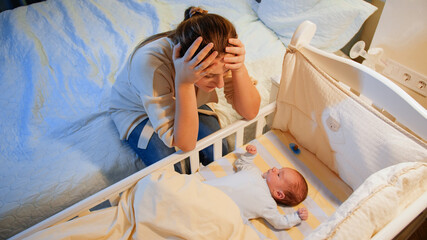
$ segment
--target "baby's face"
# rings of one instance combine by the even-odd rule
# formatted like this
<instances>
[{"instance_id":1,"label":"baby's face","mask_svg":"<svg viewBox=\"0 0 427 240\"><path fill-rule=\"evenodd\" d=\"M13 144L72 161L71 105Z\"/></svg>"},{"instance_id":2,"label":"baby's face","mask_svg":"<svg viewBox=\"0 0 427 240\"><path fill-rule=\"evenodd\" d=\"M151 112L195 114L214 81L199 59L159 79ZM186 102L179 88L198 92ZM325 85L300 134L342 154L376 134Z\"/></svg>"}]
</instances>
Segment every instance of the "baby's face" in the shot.
<instances>
[{"instance_id":1,"label":"baby's face","mask_svg":"<svg viewBox=\"0 0 427 240\"><path fill-rule=\"evenodd\" d=\"M270 191L275 190L283 190L288 188L288 185L300 180L300 179L296 170L289 168L285 167L280 169L274 167L263 174L263 178L265 178L267 183L270 190Z\"/></svg>"}]
</instances>

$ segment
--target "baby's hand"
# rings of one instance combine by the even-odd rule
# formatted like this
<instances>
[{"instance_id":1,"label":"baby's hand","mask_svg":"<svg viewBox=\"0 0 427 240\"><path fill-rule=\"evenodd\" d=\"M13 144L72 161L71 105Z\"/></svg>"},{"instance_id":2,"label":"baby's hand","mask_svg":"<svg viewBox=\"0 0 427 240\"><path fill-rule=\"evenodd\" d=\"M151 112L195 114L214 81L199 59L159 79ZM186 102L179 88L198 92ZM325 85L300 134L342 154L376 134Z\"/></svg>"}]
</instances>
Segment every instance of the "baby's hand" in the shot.
<instances>
[{"instance_id":1,"label":"baby's hand","mask_svg":"<svg viewBox=\"0 0 427 240\"><path fill-rule=\"evenodd\" d=\"M300 208L297 210L298 216L299 214L300 219L304 221L307 220L308 216L308 212L306 208Z\"/></svg>"},{"instance_id":2,"label":"baby's hand","mask_svg":"<svg viewBox=\"0 0 427 240\"><path fill-rule=\"evenodd\" d=\"M246 147L246 151L251 154L253 155L257 153L257 151L256 146L252 145L247 145Z\"/></svg>"}]
</instances>

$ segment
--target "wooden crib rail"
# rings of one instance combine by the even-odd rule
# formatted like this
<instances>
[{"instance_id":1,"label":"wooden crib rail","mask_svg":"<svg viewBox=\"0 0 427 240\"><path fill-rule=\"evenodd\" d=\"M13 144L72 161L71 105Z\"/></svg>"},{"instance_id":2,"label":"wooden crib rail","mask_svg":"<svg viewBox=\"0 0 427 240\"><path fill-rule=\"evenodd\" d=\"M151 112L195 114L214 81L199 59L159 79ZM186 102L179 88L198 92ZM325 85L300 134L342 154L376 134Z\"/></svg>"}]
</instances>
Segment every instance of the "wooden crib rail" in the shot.
<instances>
[{"instance_id":1,"label":"wooden crib rail","mask_svg":"<svg viewBox=\"0 0 427 240\"><path fill-rule=\"evenodd\" d=\"M54 215L14 236L9 239L21 239L49 227L59 223L68 221L77 217L87 215L95 207L107 201L112 206L117 205L121 193L133 186L142 178L158 170L171 167L176 163L184 160L190 157L190 166L192 174L199 169L199 152L210 145L214 145L214 159L222 158L222 139L235 134L234 145L237 148L243 145L245 128L255 123L255 137L262 135L264 126L266 125L266 117L274 113L277 104L274 102L262 108L261 108L256 118L249 120L239 120L232 124L198 141L194 150L187 152L179 151L169 156L154 164L149 166L126 178L77 203Z\"/></svg>"}]
</instances>

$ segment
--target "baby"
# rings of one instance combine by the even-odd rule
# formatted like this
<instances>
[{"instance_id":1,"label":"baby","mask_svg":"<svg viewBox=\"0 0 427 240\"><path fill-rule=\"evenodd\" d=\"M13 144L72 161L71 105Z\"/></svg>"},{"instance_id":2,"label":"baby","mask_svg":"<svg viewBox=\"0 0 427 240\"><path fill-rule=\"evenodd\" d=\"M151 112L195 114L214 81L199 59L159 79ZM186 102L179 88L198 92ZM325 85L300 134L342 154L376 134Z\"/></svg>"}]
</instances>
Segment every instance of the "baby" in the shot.
<instances>
[{"instance_id":1,"label":"baby","mask_svg":"<svg viewBox=\"0 0 427 240\"><path fill-rule=\"evenodd\" d=\"M290 206L294 206L300 203L306 198L308 190L306 181L302 175L296 170L289 168L278 169L274 167L263 174L254 164L253 161L257 152L256 147L249 144L246 148L246 153L241 155L239 159L236 160L235 165L237 169L236 173L225 177L204 181L208 184L220 189L228 195L239 207L241 211L242 217L246 220L262 217L276 229L288 229L300 223L308 218L308 212L306 208L300 208L292 214L284 215L280 214L277 209L277 203L281 203Z\"/></svg>"}]
</instances>

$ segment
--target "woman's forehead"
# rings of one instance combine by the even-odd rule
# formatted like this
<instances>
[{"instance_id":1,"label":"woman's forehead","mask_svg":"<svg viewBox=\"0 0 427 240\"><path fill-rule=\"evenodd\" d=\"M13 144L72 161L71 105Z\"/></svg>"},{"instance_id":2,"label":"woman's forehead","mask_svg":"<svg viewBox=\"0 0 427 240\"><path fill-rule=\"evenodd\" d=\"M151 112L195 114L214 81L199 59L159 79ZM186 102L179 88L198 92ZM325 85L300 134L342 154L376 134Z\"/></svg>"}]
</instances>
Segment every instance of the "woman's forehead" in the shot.
<instances>
[{"instance_id":1,"label":"woman's forehead","mask_svg":"<svg viewBox=\"0 0 427 240\"><path fill-rule=\"evenodd\" d=\"M210 72L212 74L222 74L226 72L228 70L225 68L225 64L224 61L223 56L219 56L221 57L217 57L214 61L212 61L211 65L215 64L215 66L213 66Z\"/></svg>"}]
</instances>

